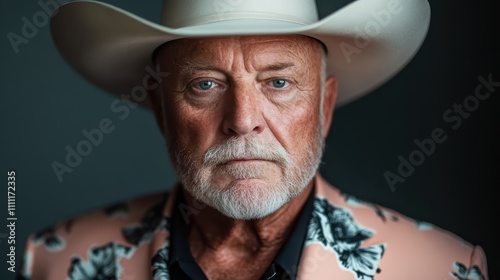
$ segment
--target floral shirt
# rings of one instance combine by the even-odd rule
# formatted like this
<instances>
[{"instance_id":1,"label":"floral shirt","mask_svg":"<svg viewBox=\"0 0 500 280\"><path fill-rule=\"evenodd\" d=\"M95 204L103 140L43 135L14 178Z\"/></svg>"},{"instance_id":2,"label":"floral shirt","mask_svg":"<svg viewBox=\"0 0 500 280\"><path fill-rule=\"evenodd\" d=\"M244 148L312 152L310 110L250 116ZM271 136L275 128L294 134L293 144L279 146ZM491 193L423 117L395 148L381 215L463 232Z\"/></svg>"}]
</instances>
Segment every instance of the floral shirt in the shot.
<instances>
[{"instance_id":1,"label":"floral shirt","mask_svg":"<svg viewBox=\"0 0 500 280\"><path fill-rule=\"evenodd\" d=\"M481 247L472 245L451 233L426 223L415 221L387 208L364 202L343 193L326 182L321 176L317 175L313 210L297 271L297 279L380 280L442 280L447 279L470 280L488 280L486 257ZM170 279L168 265L171 232L175 230L172 226L171 219L176 193L180 187L176 187L170 194L155 194L139 198L70 220L30 236L26 243L23 266L18 275L18 279L66 279L71 280L106 279L141 280L146 279L165 280Z\"/></svg>"}]
</instances>

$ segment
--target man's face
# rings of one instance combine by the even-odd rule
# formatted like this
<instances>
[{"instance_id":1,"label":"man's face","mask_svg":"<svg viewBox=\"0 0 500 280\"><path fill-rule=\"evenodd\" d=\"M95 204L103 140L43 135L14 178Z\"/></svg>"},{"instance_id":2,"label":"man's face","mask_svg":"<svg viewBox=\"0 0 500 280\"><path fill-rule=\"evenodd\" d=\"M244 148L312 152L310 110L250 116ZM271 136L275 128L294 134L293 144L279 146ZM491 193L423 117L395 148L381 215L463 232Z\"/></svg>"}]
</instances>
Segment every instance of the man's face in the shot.
<instances>
[{"instance_id":1,"label":"man's face","mask_svg":"<svg viewBox=\"0 0 500 280\"><path fill-rule=\"evenodd\" d=\"M247 36L243 37L231 37L176 40L161 47L157 59L162 71L170 74L163 82L161 88L152 96L157 118L167 140L170 154L184 188L197 199L211 206L227 216L238 219L260 218L271 214L301 192L310 182L320 162L324 136L324 124L330 125L322 116L323 107L322 96L322 50L320 44L309 38L301 36Z\"/></svg>"}]
</instances>

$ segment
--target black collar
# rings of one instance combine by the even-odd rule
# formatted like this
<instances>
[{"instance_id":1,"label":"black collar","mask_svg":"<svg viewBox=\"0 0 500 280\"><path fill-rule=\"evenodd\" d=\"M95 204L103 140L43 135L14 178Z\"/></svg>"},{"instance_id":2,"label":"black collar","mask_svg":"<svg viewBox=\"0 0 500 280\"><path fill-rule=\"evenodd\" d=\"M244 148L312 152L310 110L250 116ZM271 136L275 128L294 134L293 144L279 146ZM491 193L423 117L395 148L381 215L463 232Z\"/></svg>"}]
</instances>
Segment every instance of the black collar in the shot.
<instances>
[{"instance_id":1,"label":"black collar","mask_svg":"<svg viewBox=\"0 0 500 280\"><path fill-rule=\"evenodd\" d=\"M187 225L190 221L184 217L191 216L186 205L183 193L179 190L176 200L172 220L172 228L170 240L170 253L168 266L171 278L175 280L182 279L205 280L207 278L192 256L189 246L187 236ZM312 214L315 194L315 185L312 189L292 228L290 235L261 279L295 279L306 236L308 225Z\"/></svg>"}]
</instances>

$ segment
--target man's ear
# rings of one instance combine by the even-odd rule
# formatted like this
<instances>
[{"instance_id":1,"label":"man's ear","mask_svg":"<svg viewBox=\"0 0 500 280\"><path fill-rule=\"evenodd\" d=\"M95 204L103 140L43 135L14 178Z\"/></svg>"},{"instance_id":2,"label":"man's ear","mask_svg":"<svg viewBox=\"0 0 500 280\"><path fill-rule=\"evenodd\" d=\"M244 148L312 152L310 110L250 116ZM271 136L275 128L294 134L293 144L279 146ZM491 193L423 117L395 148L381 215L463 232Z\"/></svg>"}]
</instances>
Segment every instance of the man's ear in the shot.
<instances>
[{"instance_id":1,"label":"man's ear","mask_svg":"<svg viewBox=\"0 0 500 280\"><path fill-rule=\"evenodd\" d=\"M148 89L148 96L150 100L151 105L151 109L152 109L158 126L163 136L164 134L165 136L165 131L164 131L166 123L163 122L165 121L163 109L164 105L162 104L163 100L160 95L162 94L161 85L162 84L158 85L153 89Z\"/></svg>"},{"instance_id":2,"label":"man's ear","mask_svg":"<svg viewBox=\"0 0 500 280\"><path fill-rule=\"evenodd\" d=\"M323 104L323 138L326 139L330 129L335 108L337 96L337 81L336 77L332 75L333 76L328 76L325 82L325 88Z\"/></svg>"}]
</instances>

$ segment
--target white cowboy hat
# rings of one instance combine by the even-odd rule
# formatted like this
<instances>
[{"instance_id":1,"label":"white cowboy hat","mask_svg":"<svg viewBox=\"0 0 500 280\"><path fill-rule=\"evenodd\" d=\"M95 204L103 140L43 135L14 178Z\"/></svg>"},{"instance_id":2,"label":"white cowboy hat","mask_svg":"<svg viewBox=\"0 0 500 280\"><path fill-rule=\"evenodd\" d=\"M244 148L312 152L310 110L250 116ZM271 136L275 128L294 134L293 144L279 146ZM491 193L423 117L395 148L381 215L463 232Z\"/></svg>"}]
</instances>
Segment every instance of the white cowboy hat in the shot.
<instances>
[{"instance_id":1,"label":"white cowboy hat","mask_svg":"<svg viewBox=\"0 0 500 280\"><path fill-rule=\"evenodd\" d=\"M417 52L426 36L430 20L430 8L427 0L358 0L344 6L330 15L318 21L317 8L314 0L164 0L161 24L153 23L114 6L96 1L78 1L67 3L56 10L51 20L51 30L55 44L65 60L83 76L105 90L118 95L130 94L133 89L143 84L144 79L154 69L152 55L157 48L166 42L185 37L207 37L232 35L287 34L300 34L314 38L322 42L328 50L328 72L337 76L339 88L337 104L343 105L373 90L399 72Z\"/></svg>"}]
</instances>

